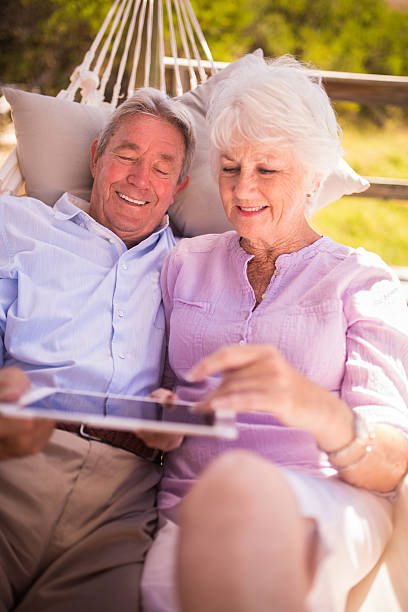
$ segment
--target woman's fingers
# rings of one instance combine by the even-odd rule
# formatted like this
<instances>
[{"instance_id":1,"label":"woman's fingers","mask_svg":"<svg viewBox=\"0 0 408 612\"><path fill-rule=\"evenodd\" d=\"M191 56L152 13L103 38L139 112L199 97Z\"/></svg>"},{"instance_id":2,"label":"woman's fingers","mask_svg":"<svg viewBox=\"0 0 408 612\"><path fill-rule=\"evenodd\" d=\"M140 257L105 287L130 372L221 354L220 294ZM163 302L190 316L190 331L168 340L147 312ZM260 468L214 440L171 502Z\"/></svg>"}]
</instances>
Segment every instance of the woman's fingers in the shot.
<instances>
[{"instance_id":1,"label":"woman's fingers","mask_svg":"<svg viewBox=\"0 0 408 612\"><path fill-rule=\"evenodd\" d=\"M247 412L252 411L267 412L272 414L281 420L287 417L293 402L296 372L276 348L268 345L253 345L239 346L236 345L222 348L198 364L191 374L197 380L204 375L209 375L219 371L223 374L220 386L200 404L199 408L203 410L231 409L235 412Z\"/></svg>"},{"instance_id":2,"label":"woman's fingers","mask_svg":"<svg viewBox=\"0 0 408 612\"><path fill-rule=\"evenodd\" d=\"M192 382L198 381L210 375L230 370L241 369L259 360L268 359L280 354L272 345L232 345L221 348L195 365L189 373L187 379Z\"/></svg>"}]
</instances>

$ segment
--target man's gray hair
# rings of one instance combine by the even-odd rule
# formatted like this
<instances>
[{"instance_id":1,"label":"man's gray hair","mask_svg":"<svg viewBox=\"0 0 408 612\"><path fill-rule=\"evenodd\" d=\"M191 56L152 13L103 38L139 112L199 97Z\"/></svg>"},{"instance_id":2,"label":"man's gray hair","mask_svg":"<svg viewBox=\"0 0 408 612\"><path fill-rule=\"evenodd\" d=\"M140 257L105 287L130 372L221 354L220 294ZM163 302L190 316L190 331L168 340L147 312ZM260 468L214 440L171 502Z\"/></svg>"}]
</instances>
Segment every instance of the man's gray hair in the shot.
<instances>
[{"instance_id":1,"label":"man's gray hair","mask_svg":"<svg viewBox=\"0 0 408 612\"><path fill-rule=\"evenodd\" d=\"M103 154L110 139L114 134L120 123L127 118L139 115L146 115L156 117L168 122L177 128L183 136L185 147L183 163L178 182L180 182L186 177L192 160L194 155L196 142L193 124L193 121L188 111L180 101L171 98L160 91L150 87L145 87L137 90L135 94L128 99L118 107L102 130L99 136L97 154L99 158Z\"/></svg>"}]
</instances>

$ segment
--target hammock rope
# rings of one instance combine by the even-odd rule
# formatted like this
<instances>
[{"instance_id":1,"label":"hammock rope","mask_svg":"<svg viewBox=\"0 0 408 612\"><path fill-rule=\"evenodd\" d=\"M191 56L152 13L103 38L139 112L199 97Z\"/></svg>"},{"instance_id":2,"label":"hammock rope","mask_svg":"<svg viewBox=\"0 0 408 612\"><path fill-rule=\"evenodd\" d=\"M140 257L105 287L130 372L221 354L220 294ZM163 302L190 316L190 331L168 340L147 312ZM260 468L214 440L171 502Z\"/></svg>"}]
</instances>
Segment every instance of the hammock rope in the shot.
<instances>
[{"instance_id":1,"label":"hammock rope","mask_svg":"<svg viewBox=\"0 0 408 612\"><path fill-rule=\"evenodd\" d=\"M164 11L163 0L114 0L83 60L72 72L67 88L60 91L56 97L68 101L78 101L83 104L115 108L124 99L132 95L138 86L152 86L176 95L181 95L184 91L195 88L207 79L207 72L213 74L224 67L224 63L214 63L211 53L189 0L166 0ZM4 188L11 193L18 193L24 182L18 163L16 148L14 148L0 169L0 179ZM166 44L168 49L170 55L166 55ZM163 25L166 16L167 28Z\"/></svg>"}]
</instances>

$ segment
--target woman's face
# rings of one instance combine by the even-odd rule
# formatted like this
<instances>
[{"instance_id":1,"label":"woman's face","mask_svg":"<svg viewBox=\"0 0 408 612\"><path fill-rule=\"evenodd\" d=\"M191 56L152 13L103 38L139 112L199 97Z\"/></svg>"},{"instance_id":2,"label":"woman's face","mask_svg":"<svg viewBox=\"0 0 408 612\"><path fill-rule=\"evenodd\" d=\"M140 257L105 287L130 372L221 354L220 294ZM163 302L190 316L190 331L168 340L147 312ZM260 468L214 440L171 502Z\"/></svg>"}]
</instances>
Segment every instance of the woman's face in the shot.
<instances>
[{"instance_id":1,"label":"woman's face","mask_svg":"<svg viewBox=\"0 0 408 612\"><path fill-rule=\"evenodd\" d=\"M304 171L290 149L273 150L263 145L256 146L246 145L222 152L220 159L219 186L224 208L228 218L240 235L251 240L274 241L299 231L305 226L304 212L306 193Z\"/></svg>"}]
</instances>

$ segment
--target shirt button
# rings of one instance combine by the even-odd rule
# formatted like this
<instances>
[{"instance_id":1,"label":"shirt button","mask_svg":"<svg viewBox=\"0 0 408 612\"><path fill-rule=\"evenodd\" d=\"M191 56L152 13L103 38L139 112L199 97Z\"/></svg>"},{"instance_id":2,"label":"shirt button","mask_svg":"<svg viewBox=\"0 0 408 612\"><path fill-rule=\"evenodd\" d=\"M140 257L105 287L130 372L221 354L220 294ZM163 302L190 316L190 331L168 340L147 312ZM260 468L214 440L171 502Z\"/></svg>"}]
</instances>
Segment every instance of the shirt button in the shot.
<instances>
[{"instance_id":1,"label":"shirt button","mask_svg":"<svg viewBox=\"0 0 408 612\"><path fill-rule=\"evenodd\" d=\"M117 312L118 316L122 318L123 316L124 318L124 314L125 314L123 310L118 310Z\"/></svg>"},{"instance_id":2,"label":"shirt button","mask_svg":"<svg viewBox=\"0 0 408 612\"><path fill-rule=\"evenodd\" d=\"M273 273L276 277L278 275L280 274L280 270L279 269L275 269Z\"/></svg>"},{"instance_id":3,"label":"shirt button","mask_svg":"<svg viewBox=\"0 0 408 612\"><path fill-rule=\"evenodd\" d=\"M126 358L125 354L121 353L118 354L118 355L120 359L124 359Z\"/></svg>"},{"instance_id":4,"label":"shirt button","mask_svg":"<svg viewBox=\"0 0 408 612\"><path fill-rule=\"evenodd\" d=\"M108 240L111 244L115 244L113 243L115 242L113 238L109 237L111 238L108 238Z\"/></svg>"},{"instance_id":5,"label":"shirt button","mask_svg":"<svg viewBox=\"0 0 408 612\"><path fill-rule=\"evenodd\" d=\"M267 297L267 293L263 293L261 296L262 299L265 299Z\"/></svg>"},{"instance_id":6,"label":"shirt button","mask_svg":"<svg viewBox=\"0 0 408 612\"><path fill-rule=\"evenodd\" d=\"M242 339L239 341L239 345L243 345L247 343L246 342L244 339Z\"/></svg>"}]
</instances>

